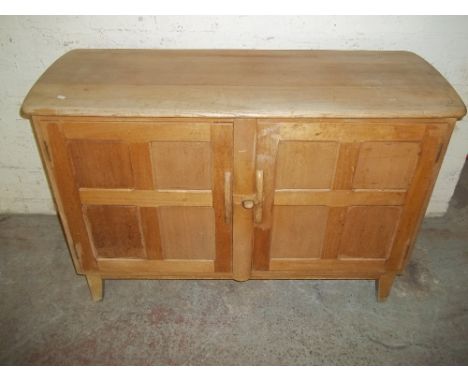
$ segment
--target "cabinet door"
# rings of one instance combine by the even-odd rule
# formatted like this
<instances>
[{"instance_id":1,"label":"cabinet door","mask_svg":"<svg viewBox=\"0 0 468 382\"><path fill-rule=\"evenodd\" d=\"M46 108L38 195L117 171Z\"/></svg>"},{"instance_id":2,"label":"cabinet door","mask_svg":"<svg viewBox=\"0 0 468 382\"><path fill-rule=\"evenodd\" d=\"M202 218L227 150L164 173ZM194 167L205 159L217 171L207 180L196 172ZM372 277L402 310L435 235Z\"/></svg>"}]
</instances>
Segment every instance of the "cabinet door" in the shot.
<instances>
[{"instance_id":1,"label":"cabinet door","mask_svg":"<svg viewBox=\"0 0 468 382\"><path fill-rule=\"evenodd\" d=\"M261 208L261 215L257 220L254 231L253 271L259 276L264 271L276 272L279 277L281 272L328 277L342 277L373 278L390 267L399 268L420 220L438 168L437 162L445 146L449 130L447 125L426 124L421 122L387 122L350 120L330 121L290 122L260 121L257 126L256 163L257 174L263 177L263 203L256 206Z\"/></svg>"},{"instance_id":2,"label":"cabinet door","mask_svg":"<svg viewBox=\"0 0 468 382\"><path fill-rule=\"evenodd\" d=\"M46 125L61 199L66 201L65 210L75 236L72 240L80 245L85 269L97 270L104 276L153 276L162 275L188 277L232 272L232 218L231 193L232 153L232 124L203 122L168 122L80 120L64 120Z\"/></svg>"}]
</instances>

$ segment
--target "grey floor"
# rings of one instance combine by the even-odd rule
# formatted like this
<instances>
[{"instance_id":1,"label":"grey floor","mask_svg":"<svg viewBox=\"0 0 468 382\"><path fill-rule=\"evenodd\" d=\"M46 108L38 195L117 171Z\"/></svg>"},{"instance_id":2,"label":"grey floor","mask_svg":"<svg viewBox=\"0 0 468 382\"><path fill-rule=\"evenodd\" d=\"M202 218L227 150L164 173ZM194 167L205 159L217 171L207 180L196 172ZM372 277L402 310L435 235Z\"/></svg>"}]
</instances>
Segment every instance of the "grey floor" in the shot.
<instances>
[{"instance_id":1,"label":"grey floor","mask_svg":"<svg viewBox=\"0 0 468 382\"><path fill-rule=\"evenodd\" d=\"M247 365L349 365L468 364L468 165L464 172L448 212L443 218L426 219L410 263L404 274L396 280L391 296L386 303L377 303L374 296L374 283L370 281L251 281L244 283L229 281L106 281L104 302L96 303L91 301L85 280L74 272L57 218L49 216L0 216L0 364L80 364Z\"/></svg>"}]
</instances>

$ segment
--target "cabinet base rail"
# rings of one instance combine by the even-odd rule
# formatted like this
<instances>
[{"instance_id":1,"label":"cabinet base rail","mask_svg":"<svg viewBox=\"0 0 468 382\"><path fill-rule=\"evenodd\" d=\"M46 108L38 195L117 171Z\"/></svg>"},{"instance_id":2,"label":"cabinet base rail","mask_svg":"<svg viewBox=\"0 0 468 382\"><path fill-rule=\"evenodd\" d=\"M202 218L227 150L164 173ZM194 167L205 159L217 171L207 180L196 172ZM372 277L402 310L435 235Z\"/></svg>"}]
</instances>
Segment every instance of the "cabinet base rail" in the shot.
<instances>
[{"instance_id":1,"label":"cabinet base rail","mask_svg":"<svg viewBox=\"0 0 468 382\"><path fill-rule=\"evenodd\" d=\"M378 301L385 301L389 295L394 280L396 276L396 272L376 273L362 273L341 275L330 273L323 273L309 274L298 272L263 272L252 272L249 280L346 280L375 280L376 290L376 296ZM148 274L134 274L130 275L123 273L90 273L85 275L88 283L92 299L96 302L103 300L104 282L106 280L137 279L146 280L235 280L232 273L215 273L183 275L179 274L154 275Z\"/></svg>"}]
</instances>

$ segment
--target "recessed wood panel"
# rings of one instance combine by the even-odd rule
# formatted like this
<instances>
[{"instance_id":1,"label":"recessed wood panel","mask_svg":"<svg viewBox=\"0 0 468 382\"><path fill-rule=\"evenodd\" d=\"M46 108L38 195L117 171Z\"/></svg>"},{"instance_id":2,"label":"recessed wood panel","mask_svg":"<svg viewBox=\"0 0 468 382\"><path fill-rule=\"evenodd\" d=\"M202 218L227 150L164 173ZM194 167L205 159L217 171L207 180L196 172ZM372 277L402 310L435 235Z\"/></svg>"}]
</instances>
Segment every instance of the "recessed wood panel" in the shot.
<instances>
[{"instance_id":1,"label":"recessed wood panel","mask_svg":"<svg viewBox=\"0 0 468 382\"><path fill-rule=\"evenodd\" d=\"M411 181L413 177L418 161L420 150L420 143L414 142L364 142L361 147L353 184L353 188L399 189L406 189Z\"/></svg>"},{"instance_id":2,"label":"recessed wood panel","mask_svg":"<svg viewBox=\"0 0 468 382\"><path fill-rule=\"evenodd\" d=\"M293 188L330 188L336 164L338 144L335 142L311 142L283 141L279 143L276 173L276 189Z\"/></svg>"},{"instance_id":3,"label":"recessed wood panel","mask_svg":"<svg viewBox=\"0 0 468 382\"><path fill-rule=\"evenodd\" d=\"M375 206L369 207L365 206L353 206L348 209L346 216L340 247L338 253L339 257L362 258L386 258L389 254L395 234L400 216L401 211L401 207L381 206Z\"/></svg>"},{"instance_id":4,"label":"recessed wood panel","mask_svg":"<svg viewBox=\"0 0 468 382\"><path fill-rule=\"evenodd\" d=\"M109 258L146 258L143 246L138 213L138 208L130 206L86 206L85 209L91 235L96 252L98 257Z\"/></svg>"},{"instance_id":5,"label":"recessed wood panel","mask_svg":"<svg viewBox=\"0 0 468 382\"><path fill-rule=\"evenodd\" d=\"M152 158L155 183L157 189L212 189L211 174L211 148L209 142L152 142L151 147Z\"/></svg>"},{"instance_id":6,"label":"recessed wood panel","mask_svg":"<svg viewBox=\"0 0 468 382\"><path fill-rule=\"evenodd\" d=\"M214 211L212 207L160 207L158 210L162 249L162 255L164 259L215 259L215 232Z\"/></svg>"},{"instance_id":7,"label":"recessed wood panel","mask_svg":"<svg viewBox=\"0 0 468 382\"><path fill-rule=\"evenodd\" d=\"M273 222L270 258L320 258L322 247L327 221L328 211L328 207L318 206L275 206L273 214Z\"/></svg>"},{"instance_id":8,"label":"recessed wood panel","mask_svg":"<svg viewBox=\"0 0 468 382\"><path fill-rule=\"evenodd\" d=\"M95 187L104 188L131 188L134 184L131 164L128 146L122 142L116 141L72 140L68 142L70 155L74 166L76 181L80 187L87 187L91 188Z\"/></svg>"}]
</instances>

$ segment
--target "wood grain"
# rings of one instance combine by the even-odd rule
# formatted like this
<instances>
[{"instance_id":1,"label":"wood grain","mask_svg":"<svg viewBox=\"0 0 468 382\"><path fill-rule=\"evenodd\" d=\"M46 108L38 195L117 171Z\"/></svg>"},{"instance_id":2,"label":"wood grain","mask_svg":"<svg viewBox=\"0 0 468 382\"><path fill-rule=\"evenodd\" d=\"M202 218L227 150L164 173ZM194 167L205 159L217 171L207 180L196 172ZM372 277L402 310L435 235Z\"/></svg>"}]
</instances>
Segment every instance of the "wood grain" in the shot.
<instances>
[{"instance_id":1,"label":"wood grain","mask_svg":"<svg viewBox=\"0 0 468 382\"><path fill-rule=\"evenodd\" d=\"M77 183L73 176L73 167L67 151L67 147L60 124L54 123L45 123L43 130L43 135L46 140L53 163L52 169L58 192L57 194L63 204L67 224L70 228L70 232L73 240L73 246L80 260L83 272L91 272L96 271L97 266L85 223L82 217L82 213Z\"/></svg>"},{"instance_id":2,"label":"wood grain","mask_svg":"<svg viewBox=\"0 0 468 382\"><path fill-rule=\"evenodd\" d=\"M254 231L253 270L269 270L269 258L271 239L271 230L273 222L273 208L276 171L276 163L279 141L279 128L266 125L258 124L256 135L256 171L263 171L263 184L264 190L263 194L262 221L260 224L255 224ZM252 177L256 176L252 173Z\"/></svg>"},{"instance_id":3,"label":"wood grain","mask_svg":"<svg viewBox=\"0 0 468 382\"><path fill-rule=\"evenodd\" d=\"M159 224L159 217L157 212L157 208L138 207L139 211L141 226L142 233L145 246L146 256L149 259L163 259L162 255L161 236Z\"/></svg>"},{"instance_id":4,"label":"wood grain","mask_svg":"<svg viewBox=\"0 0 468 382\"><path fill-rule=\"evenodd\" d=\"M416 169L419 158L420 150L420 142L365 142L362 143L353 182L353 187L359 189L406 189L410 183Z\"/></svg>"},{"instance_id":5,"label":"wood grain","mask_svg":"<svg viewBox=\"0 0 468 382\"><path fill-rule=\"evenodd\" d=\"M177 259L182 260L201 259L214 260L216 256L215 237L215 220L213 208L209 207L160 207L158 210L161 238L163 259Z\"/></svg>"},{"instance_id":6,"label":"wood grain","mask_svg":"<svg viewBox=\"0 0 468 382\"><path fill-rule=\"evenodd\" d=\"M151 122L146 120L126 119L90 119L88 120L64 119L63 128L66 139L115 140L124 141L130 143L161 141L210 141L210 123L205 122L187 121L184 122L180 121L175 122L169 121Z\"/></svg>"},{"instance_id":7,"label":"wood grain","mask_svg":"<svg viewBox=\"0 0 468 382\"><path fill-rule=\"evenodd\" d=\"M86 206L84 212L89 224L89 229L95 251L97 257L120 258L145 258L146 254L144 250L139 218L137 207L125 206Z\"/></svg>"},{"instance_id":8,"label":"wood grain","mask_svg":"<svg viewBox=\"0 0 468 382\"><path fill-rule=\"evenodd\" d=\"M339 154L336 165L334 177L333 189L338 190L348 190L352 189L353 181L358 159L361 146L361 142L341 142L339 149Z\"/></svg>"},{"instance_id":9,"label":"wood grain","mask_svg":"<svg viewBox=\"0 0 468 382\"><path fill-rule=\"evenodd\" d=\"M350 190L317 191L303 190L277 190L274 194L274 205L323 205L337 207L344 207L350 205L401 205L405 202L406 191L372 191Z\"/></svg>"},{"instance_id":10,"label":"wood grain","mask_svg":"<svg viewBox=\"0 0 468 382\"><path fill-rule=\"evenodd\" d=\"M311 277L315 276L319 277L336 275L334 276L345 275L352 276L353 274L358 275L362 275L368 272L375 274L385 272L385 261L381 259L354 260L322 259L271 259L270 270L272 272L285 272L286 274L307 275ZM254 272L257 274L263 274L261 273Z\"/></svg>"},{"instance_id":11,"label":"wood grain","mask_svg":"<svg viewBox=\"0 0 468 382\"><path fill-rule=\"evenodd\" d=\"M208 260L149 260L127 259L99 259L98 264L99 270L106 278L110 278L118 276L118 278L132 278L136 275L152 278L163 276L172 275L172 277L181 278L188 276L197 277L202 277L198 274L204 274L205 278L209 274L214 274L214 260Z\"/></svg>"},{"instance_id":12,"label":"wood grain","mask_svg":"<svg viewBox=\"0 0 468 382\"><path fill-rule=\"evenodd\" d=\"M323 249L321 259L336 259L339 254L339 250L342 238L346 215L347 211L347 207L332 207L328 209L328 216L326 229L325 234Z\"/></svg>"},{"instance_id":13,"label":"wood grain","mask_svg":"<svg viewBox=\"0 0 468 382\"><path fill-rule=\"evenodd\" d=\"M80 187L97 188L130 188L134 187L133 174L128 145L118 141L113 140L104 141L102 140L98 141L85 139L87 140L74 140L68 141L68 147L74 169L75 178Z\"/></svg>"},{"instance_id":14,"label":"wood grain","mask_svg":"<svg viewBox=\"0 0 468 382\"><path fill-rule=\"evenodd\" d=\"M129 146L130 157L133 175L134 183L136 189L145 190L150 190L154 189L154 183L152 171L152 160L150 154L150 146L148 142L141 142L137 143L131 143Z\"/></svg>"},{"instance_id":15,"label":"wood grain","mask_svg":"<svg viewBox=\"0 0 468 382\"><path fill-rule=\"evenodd\" d=\"M384 120L362 119L357 118L353 119L312 119L308 120L300 119L286 119L281 121L274 119L267 119L259 120L259 126L267 126L273 129L277 129L280 140L295 141L313 141L317 142L334 141L349 143L367 141L379 141L383 140L398 141L419 141L424 137L425 131L425 125L417 121L393 120Z\"/></svg>"},{"instance_id":16,"label":"wood grain","mask_svg":"<svg viewBox=\"0 0 468 382\"><path fill-rule=\"evenodd\" d=\"M252 119L237 119L234 124L234 154L233 164L234 168L233 189L234 214L233 221L233 276L236 281L247 281L250 277L252 266L253 240L253 234L254 230L252 210L244 209L240 203L248 195L252 195L255 191L255 152L256 130L256 120Z\"/></svg>"},{"instance_id":17,"label":"wood grain","mask_svg":"<svg viewBox=\"0 0 468 382\"><path fill-rule=\"evenodd\" d=\"M154 190L154 185L152 159L150 153L150 144L147 142L138 142L129 144L135 185L137 189L144 190ZM162 259L161 239L159 225L159 218L157 212L157 208L138 207L141 230L147 259Z\"/></svg>"},{"instance_id":18,"label":"wood grain","mask_svg":"<svg viewBox=\"0 0 468 382\"><path fill-rule=\"evenodd\" d=\"M295 141L283 141L279 143L276 166L276 189L315 189L313 188L323 189L330 188L337 158L338 148L337 142Z\"/></svg>"},{"instance_id":19,"label":"wood grain","mask_svg":"<svg viewBox=\"0 0 468 382\"><path fill-rule=\"evenodd\" d=\"M55 62L31 89L23 104L22 110L26 115L125 116L166 117L202 117L288 118L310 117L393 118L462 117L466 112L465 106L453 88L429 63L414 53L402 51L325 51L303 50L292 51L232 50L100 50L83 49L70 51Z\"/></svg>"},{"instance_id":20,"label":"wood grain","mask_svg":"<svg viewBox=\"0 0 468 382\"><path fill-rule=\"evenodd\" d=\"M212 169L210 165L212 162L212 150L209 142L195 142L174 141L170 142L151 142L151 151L153 167L153 174L156 189L174 189L197 190L208 190L212 188Z\"/></svg>"},{"instance_id":21,"label":"wood grain","mask_svg":"<svg viewBox=\"0 0 468 382\"><path fill-rule=\"evenodd\" d=\"M32 128L40 154L41 160L46 173L46 176L50 190L51 190L55 207L57 211L60 223L63 230L74 267L77 274L84 274L79 251L75 247L71 230L67 217L67 211L58 189L56 176L53 169L53 162L49 147L46 126L48 125L36 117L33 117L31 121Z\"/></svg>"},{"instance_id":22,"label":"wood grain","mask_svg":"<svg viewBox=\"0 0 468 382\"><path fill-rule=\"evenodd\" d=\"M420 163L417 169L412 183L408 190L406 201L406 207L403 211L400 221L399 230L400 234L395 239L395 243L387 263L387 267L391 271L401 272L405 263L409 257L428 204L435 182L438 173L442 164L442 160L448 145L448 143L454 127L454 121L450 124L434 124L427 126L426 134L422 144L420 158Z\"/></svg>"},{"instance_id":23,"label":"wood grain","mask_svg":"<svg viewBox=\"0 0 468 382\"><path fill-rule=\"evenodd\" d=\"M320 258L327 224L328 208L323 206L275 206L273 216L272 238L270 249L270 258Z\"/></svg>"},{"instance_id":24,"label":"wood grain","mask_svg":"<svg viewBox=\"0 0 468 382\"><path fill-rule=\"evenodd\" d=\"M395 272L387 272L379 277L376 281L376 290L377 298L379 302L385 301L388 297L390 293L393 282L395 278L396 274Z\"/></svg>"},{"instance_id":25,"label":"wood grain","mask_svg":"<svg viewBox=\"0 0 468 382\"><path fill-rule=\"evenodd\" d=\"M212 206L212 191L197 190L189 191L183 190L161 191L126 189L117 189L79 188L80 199L83 204L98 205L133 205L143 207L174 206Z\"/></svg>"},{"instance_id":26,"label":"wood grain","mask_svg":"<svg viewBox=\"0 0 468 382\"><path fill-rule=\"evenodd\" d=\"M368 207L358 206L351 206L347 211L340 244L338 256L341 258L347 257L354 258L387 258L392 248L393 241L396 233L401 213L401 207L377 206Z\"/></svg>"},{"instance_id":27,"label":"wood grain","mask_svg":"<svg viewBox=\"0 0 468 382\"><path fill-rule=\"evenodd\" d=\"M102 300L103 296L103 281L99 274L92 273L94 274L86 274L86 277L93 301L97 302L98 301Z\"/></svg>"},{"instance_id":28,"label":"wood grain","mask_svg":"<svg viewBox=\"0 0 468 382\"><path fill-rule=\"evenodd\" d=\"M103 278L233 278L237 280L276 278L368 278L378 280L378 298L387 297L394 277L408 259L455 122L467 111L455 91L432 67L416 55L407 52L267 51L203 51L79 50L63 56L33 87L22 108L33 115L36 135L78 271L86 272L93 297L100 298ZM260 220L241 204L251 199L259 213L254 174L263 172L263 206ZM226 186L229 172L234 180L232 189ZM232 222L228 206L233 207Z\"/></svg>"}]
</instances>

